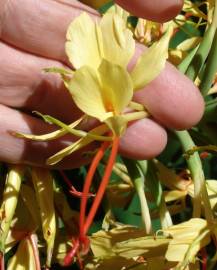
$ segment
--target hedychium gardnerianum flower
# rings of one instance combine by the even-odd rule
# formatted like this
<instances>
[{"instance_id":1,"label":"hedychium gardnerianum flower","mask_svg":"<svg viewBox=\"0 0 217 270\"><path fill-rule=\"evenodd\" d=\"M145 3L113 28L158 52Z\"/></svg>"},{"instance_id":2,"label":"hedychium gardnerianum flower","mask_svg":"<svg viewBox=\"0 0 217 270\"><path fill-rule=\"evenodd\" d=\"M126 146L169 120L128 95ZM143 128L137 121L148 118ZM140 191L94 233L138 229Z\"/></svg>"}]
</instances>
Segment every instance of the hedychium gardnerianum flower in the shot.
<instances>
[{"instance_id":1,"label":"hedychium gardnerianum flower","mask_svg":"<svg viewBox=\"0 0 217 270\"><path fill-rule=\"evenodd\" d=\"M158 76L164 67L168 56L168 46L172 31L169 27L164 35L141 55L133 69L129 72L127 67L134 54L135 48L135 42L132 34L121 17L117 14L108 13L104 15L98 23L94 21L85 13L83 13L69 25L66 37L67 39L65 49L70 62L75 70L68 70L61 68L47 68L46 71L60 74L76 105L84 114L81 118L69 125L67 125L56 119L47 115L41 115L43 119L60 127L61 129L41 136L16 133L16 136L28 139L42 141L55 139L69 133L74 135L79 138L76 142L50 157L47 161L47 165L53 165L61 161L64 157L94 141L99 141L103 143L93 159L86 177L81 201L80 218L80 234L76 243L66 258L65 263L69 264L74 256L82 245L84 251L87 242L86 235L95 215L104 193L111 174L113 165L117 154L120 137L124 135L129 122L144 118L149 116L143 105L132 101L134 92L140 90ZM104 175L88 215L85 219L86 206L88 195L92 180L97 167L105 152L111 146L111 153L105 171ZM88 132L76 128L86 116L97 119L101 124Z\"/></svg>"}]
</instances>

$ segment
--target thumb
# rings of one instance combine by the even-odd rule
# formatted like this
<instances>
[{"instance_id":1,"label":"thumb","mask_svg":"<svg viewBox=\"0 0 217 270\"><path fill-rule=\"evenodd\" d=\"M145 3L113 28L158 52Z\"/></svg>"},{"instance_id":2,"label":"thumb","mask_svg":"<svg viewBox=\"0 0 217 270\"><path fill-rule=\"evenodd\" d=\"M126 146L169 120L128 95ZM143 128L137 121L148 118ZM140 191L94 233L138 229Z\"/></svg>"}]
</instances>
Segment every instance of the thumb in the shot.
<instances>
[{"instance_id":1,"label":"thumb","mask_svg":"<svg viewBox=\"0 0 217 270\"><path fill-rule=\"evenodd\" d=\"M172 19L181 11L183 4L183 0L135 0L131 1L127 0L116 0L114 1L132 14L137 16L143 18L153 21L159 22L163 22L168 21Z\"/></svg>"}]
</instances>

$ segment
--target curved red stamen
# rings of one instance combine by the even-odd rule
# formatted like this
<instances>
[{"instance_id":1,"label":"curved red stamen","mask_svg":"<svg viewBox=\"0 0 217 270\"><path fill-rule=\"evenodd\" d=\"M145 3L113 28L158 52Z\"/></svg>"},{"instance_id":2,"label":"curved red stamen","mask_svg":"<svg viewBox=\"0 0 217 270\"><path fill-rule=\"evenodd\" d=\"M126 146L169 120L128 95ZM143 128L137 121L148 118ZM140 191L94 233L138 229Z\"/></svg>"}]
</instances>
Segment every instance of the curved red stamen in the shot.
<instances>
[{"instance_id":1,"label":"curved red stamen","mask_svg":"<svg viewBox=\"0 0 217 270\"><path fill-rule=\"evenodd\" d=\"M67 185L70 188L69 193L76 197L80 198L82 197L83 193L79 191L77 191L70 181L66 175L63 171L59 170L59 172L61 175L64 181ZM95 195L91 193L90 193L86 196L90 197L94 197Z\"/></svg>"},{"instance_id":2,"label":"curved red stamen","mask_svg":"<svg viewBox=\"0 0 217 270\"><path fill-rule=\"evenodd\" d=\"M111 175L114 163L116 159L118 149L119 145L119 137L116 137L113 142L112 147L111 153L106 167L105 172L100 185L93 203L85 222L84 227L80 228L83 229L82 234L82 235L86 235L87 231L88 233L89 228L92 223L98 208L100 203L102 199L108 183Z\"/></svg>"},{"instance_id":3,"label":"curved red stamen","mask_svg":"<svg viewBox=\"0 0 217 270\"><path fill-rule=\"evenodd\" d=\"M82 197L80 208L80 218L79 222L80 226L80 238L85 237L84 231L83 226L84 228L84 224L85 218L86 208L88 196L89 191L95 172L100 161L104 155L105 151L106 151L110 144L109 142L104 142L101 146L94 158L91 164L86 177L85 180Z\"/></svg>"}]
</instances>

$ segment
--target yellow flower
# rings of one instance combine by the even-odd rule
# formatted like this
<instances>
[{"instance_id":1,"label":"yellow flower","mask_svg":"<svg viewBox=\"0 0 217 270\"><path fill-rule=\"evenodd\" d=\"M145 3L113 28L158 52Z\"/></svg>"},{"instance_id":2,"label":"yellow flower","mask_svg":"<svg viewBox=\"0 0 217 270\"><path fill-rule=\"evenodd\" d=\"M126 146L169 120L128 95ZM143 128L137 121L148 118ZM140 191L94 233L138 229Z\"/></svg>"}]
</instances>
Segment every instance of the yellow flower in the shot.
<instances>
[{"instance_id":1,"label":"yellow flower","mask_svg":"<svg viewBox=\"0 0 217 270\"><path fill-rule=\"evenodd\" d=\"M73 21L70 25L67 32L66 36L67 40L65 48L66 48L66 53L69 59L73 66L77 69L85 65L93 67L95 69L97 69L101 63L102 59L109 61L112 63L120 65L125 68L134 54L135 46L135 42L132 36L132 32L126 28L125 24L122 18L116 14L105 14L99 23L93 21L87 13L83 13Z\"/></svg>"},{"instance_id":2,"label":"yellow flower","mask_svg":"<svg viewBox=\"0 0 217 270\"><path fill-rule=\"evenodd\" d=\"M88 116L98 119L103 124L88 133L82 131L76 130L75 127L81 120L75 122L68 126L49 116L41 116L47 121L55 124L61 126L61 130L41 136L35 136L19 134L19 136L37 140L53 139L62 136L68 132L82 138L74 144L59 152L48 160L48 164L54 164L59 161L65 156L95 140L112 140L112 137L101 136L111 129L113 136L119 137L124 134L128 122L146 117L147 113L142 105L131 101L133 96L134 91L141 89L158 76L163 69L168 55L168 45L171 33L169 29L166 33L159 41L155 43L141 55L132 71L128 72L127 67L134 54L135 48L135 42L131 32L127 27L123 18L117 14L109 13L104 15L100 22L95 22L84 12L72 22L69 27L67 32L66 53L71 63L76 70L74 73L67 70L55 68L45 69L48 71L59 73L62 77L66 86L70 92L72 97L78 108ZM140 111L123 114L123 112L126 107Z\"/></svg>"},{"instance_id":3,"label":"yellow flower","mask_svg":"<svg viewBox=\"0 0 217 270\"><path fill-rule=\"evenodd\" d=\"M66 52L72 64L77 70L70 82L67 83L67 87L72 95L72 97L78 107L85 113L98 119L102 122L106 122L111 127L112 125L110 119L114 122L119 121L123 118L118 117L127 106L129 105L133 95L133 90L141 89L158 75L163 68L167 57L167 50L169 38L169 34L162 38L161 42L155 44L141 56L131 73L128 72L126 68L134 53L135 49L135 42L130 31L126 27L124 20L117 14L107 13L99 23L94 23L86 13L84 13L72 22L67 32ZM121 134L120 130L116 130L117 134Z\"/></svg>"}]
</instances>

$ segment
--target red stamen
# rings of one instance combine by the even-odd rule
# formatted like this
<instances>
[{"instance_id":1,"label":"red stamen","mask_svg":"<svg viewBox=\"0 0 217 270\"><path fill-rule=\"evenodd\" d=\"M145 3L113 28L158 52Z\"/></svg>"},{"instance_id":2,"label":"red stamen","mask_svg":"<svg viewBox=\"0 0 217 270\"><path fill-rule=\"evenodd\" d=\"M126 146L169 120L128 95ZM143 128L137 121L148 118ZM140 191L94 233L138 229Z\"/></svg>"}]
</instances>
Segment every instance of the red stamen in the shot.
<instances>
[{"instance_id":1,"label":"red stamen","mask_svg":"<svg viewBox=\"0 0 217 270\"><path fill-rule=\"evenodd\" d=\"M106 151L110 144L109 142L104 142L101 146L94 158L91 164L86 177L84 186L83 191L81 203L80 208L80 222L79 220L80 228L80 236L81 238L85 237L84 231L83 227L84 227L85 216L86 212L86 208L88 196L87 196L96 170L98 165L100 161L104 155L105 151Z\"/></svg>"},{"instance_id":2,"label":"red stamen","mask_svg":"<svg viewBox=\"0 0 217 270\"><path fill-rule=\"evenodd\" d=\"M71 242L73 242L73 246L69 252L67 254L64 259L64 266L67 266L71 265L73 259L75 255L76 254L77 254L80 244L79 239L74 240Z\"/></svg>"},{"instance_id":3,"label":"red stamen","mask_svg":"<svg viewBox=\"0 0 217 270\"><path fill-rule=\"evenodd\" d=\"M75 188L67 177L64 172L60 170L61 171L59 171L64 181L67 185L70 188L69 193L76 197L82 198L81 197L83 196L83 193L76 190ZM91 193L87 194L88 197L94 197L95 195Z\"/></svg>"},{"instance_id":4,"label":"red stamen","mask_svg":"<svg viewBox=\"0 0 217 270\"><path fill-rule=\"evenodd\" d=\"M86 221L83 227L79 228L83 231L81 231L81 235L86 235L87 231L88 233L89 228L92 223L98 208L100 203L102 199L108 183L111 175L114 163L116 159L118 149L119 145L119 137L116 137L113 142L111 153L109 158L108 163L106 167L105 172L100 185L93 203L89 213L86 219Z\"/></svg>"},{"instance_id":5,"label":"red stamen","mask_svg":"<svg viewBox=\"0 0 217 270\"><path fill-rule=\"evenodd\" d=\"M4 255L1 251L0 254L0 270L4 270L5 269L4 264Z\"/></svg>"},{"instance_id":6,"label":"red stamen","mask_svg":"<svg viewBox=\"0 0 217 270\"><path fill-rule=\"evenodd\" d=\"M202 248L200 252L202 257L202 270L207 270L207 253L205 248Z\"/></svg>"}]
</instances>

